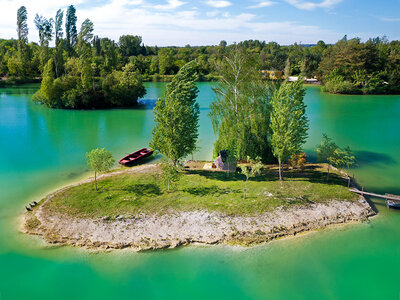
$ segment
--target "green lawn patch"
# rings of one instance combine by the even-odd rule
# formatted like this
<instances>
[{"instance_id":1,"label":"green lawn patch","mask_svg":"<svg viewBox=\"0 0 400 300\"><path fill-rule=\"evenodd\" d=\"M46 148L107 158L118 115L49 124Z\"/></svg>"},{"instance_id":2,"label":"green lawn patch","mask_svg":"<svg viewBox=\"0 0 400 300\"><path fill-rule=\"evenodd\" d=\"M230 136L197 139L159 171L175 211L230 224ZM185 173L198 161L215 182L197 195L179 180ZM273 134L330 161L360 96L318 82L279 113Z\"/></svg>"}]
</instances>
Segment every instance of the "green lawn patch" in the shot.
<instances>
[{"instance_id":1,"label":"green lawn patch","mask_svg":"<svg viewBox=\"0 0 400 300\"><path fill-rule=\"evenodd\" d=\"M336 174L332 174L329 184L325 182L326 174L320 166L312 165L302 172L298 171L285 171L285 181L279 182L276 169L269 167L264 170L262 175L248 181L248 199L243 199L244 175L238 174L228 174L223 172L200 170L191 170L185 171L184 175L173 191L167 192L166 187L162 186L158 173L125 174L117 175L100 180L98 185L99 191L95 191L93 183L87 183L67 189L60 193L44 204L46 210L55 211L75 216L94 217L108 217L113 218L118 215L136 215L142 213L157 213L161 214L173 211L207 210L239 215L253 215L265 212L271 211L280 206L286 207L324 202L331 200L357 200L358 196L348 191L347 183Z\"/></svg>"}]
</instances>

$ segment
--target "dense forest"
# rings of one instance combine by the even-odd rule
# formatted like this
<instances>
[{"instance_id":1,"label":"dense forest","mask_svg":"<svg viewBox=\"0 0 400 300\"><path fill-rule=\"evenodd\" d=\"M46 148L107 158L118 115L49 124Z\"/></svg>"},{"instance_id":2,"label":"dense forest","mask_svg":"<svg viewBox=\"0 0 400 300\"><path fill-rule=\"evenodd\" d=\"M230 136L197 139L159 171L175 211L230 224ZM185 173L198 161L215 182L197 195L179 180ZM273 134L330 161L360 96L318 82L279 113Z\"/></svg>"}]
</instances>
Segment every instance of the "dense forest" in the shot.
<instances>
[{"instance_id":1,"label":"dense forest","mask_svg":"<svg viewBox=\"0 0 400 300\"><path fill-rule=\"evenodd\" d=\"M39 38L37 43L28 41L27 10L22 6L17 13L17 39L0 40L0 72L2 79L1 84L23 83L42 80L41 89L33 99L51 107L70 108L80 108L126 106L134 105L145 92L142 81L168 81L189 61L196 60L200 81L215 80L219 78L217 64L236 47L240 47L257 60L257 70L267 70L282 71L285 76L300 76L308 78L316 77L324 86L325 91L335 93L387 94L400 92L400 41L389 41L385 38L374 38L362 43L359 38L350 39L344 38L332 46L320 41L315 45L298 45L283 46L273 42L251 40L229 45L224 40L213 46L158 47L144 45L140 36L124 35L115 41L106 37L102 38L94 35L94 24L87 18L78 29L75 7L71 5L66 11L58 10L53 18L47 18L36 14L34 21Z\"/></svg>"}]
</instances>

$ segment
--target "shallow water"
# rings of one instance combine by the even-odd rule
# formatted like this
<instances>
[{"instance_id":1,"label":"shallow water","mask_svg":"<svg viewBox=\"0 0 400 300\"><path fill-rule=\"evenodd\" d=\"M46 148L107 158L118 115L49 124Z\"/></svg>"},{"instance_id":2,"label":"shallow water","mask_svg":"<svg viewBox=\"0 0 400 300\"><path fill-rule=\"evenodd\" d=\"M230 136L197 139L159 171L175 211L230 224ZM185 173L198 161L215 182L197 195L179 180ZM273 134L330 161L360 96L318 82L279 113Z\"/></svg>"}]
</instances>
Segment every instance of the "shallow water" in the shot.
<instances>
[{"instance_id":1,"label":"shallow water","mask_svg":"<svg viewBox=\"0 0 400 300\"><path fill-rule=\"evenodd\" d=\"M65 299L161 298L166 299L278 299L398 299L400 295L398 280L400 273L400 212L387 210L382 200L375 200L380 214L367 223L348 226L281 240L252 248L237 248L221 246L199 247L188 247L172 250L141 253L134 253L125 250L108 253L96 253L70 247L47 247L39 239L17 233L18 216L30 200L39 199L53 189L88 176L88 171L85 165L85 153L95 147L107 147L117 158L147 144L150 139L153 122L151 107L157 97L161 96L165 87L164 83L147 83L146 105L140 109L124 109L93 111L52 110L30 102L30 98L37 85L0 89L0 299L52 298ZM305 147L311 159L323 133L327 133L341 146L349 145L357 154L359 166L351 171L366 189L382 193L400 193L400 96L337 96L322 94L318 87L308 87L306 98L311 125L310 137ZM201 108L199 153L195 154L195 159L210 159L214 137L211 124L207 116L209 105L213 99L212 84L200 83L199 101Z\"/></svg>"}]
</instances>

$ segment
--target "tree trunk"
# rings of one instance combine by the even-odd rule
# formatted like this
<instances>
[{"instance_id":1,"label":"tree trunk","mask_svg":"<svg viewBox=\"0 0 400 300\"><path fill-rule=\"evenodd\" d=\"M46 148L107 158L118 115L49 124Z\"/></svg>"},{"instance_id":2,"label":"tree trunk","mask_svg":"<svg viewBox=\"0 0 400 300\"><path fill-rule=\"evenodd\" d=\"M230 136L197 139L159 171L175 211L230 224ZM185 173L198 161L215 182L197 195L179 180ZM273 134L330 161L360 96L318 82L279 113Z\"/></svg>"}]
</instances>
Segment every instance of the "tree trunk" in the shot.
<instances>
[{"instance_id":1,"label":"tree trunk","mask_svg":"<svg viewBox=\"0 0 400 300\"><path fill-rule=\"evenodd\" d=\"M282 166L280 158L278 161L279 163L279 180L282 181Z\"/></svg>"},{"instance_id":2,"label":"tree trunk","mask_svg":"<svg viewBox=\"0 0 400 300\"><path fill-rule=\"evenodd\" d=\"M329 179L330 169L330 164L328 164L328 171L326 180L328 183Z\"/></svg>"},{"instance_id":3,"label":"tree trunk","mask_svg":"<svg viewBox=\"0 0 400 300\"><path fill-rule=\"evenodd\" d=\"M246 199L247 189L247 184L248 178L246 178L245 184L244 195L244 199Z\"/></svg>"},{"instance_id":4,"label":"tree trunk","mask_svg":"<svg viewBox=\"0 0 400 300\"><path fill-rule=\"evenodd\" d=\"M58 74L57 59L55 54L54 56L54 60L55 68L56 78L60 77L58 75Z\"/></svg>"},{"instance_id":5,"label":"tree trunk","mask_svg":"<svg viewBox=\"0 0 400 300\"><path fill-rule=\"evenodd\" d=\"M97 192L97 173L95 170L95 189Z\"/></svg>"},{"instance_id":6,"label":"tree trunk","mask_svg":"<svg viewBox=\"0 0 400 300\"><path fill-rule=\"evenodd\" d=\"M168 191L170 191L170 180L168 180Z\"/></svg>"}]
</instances>

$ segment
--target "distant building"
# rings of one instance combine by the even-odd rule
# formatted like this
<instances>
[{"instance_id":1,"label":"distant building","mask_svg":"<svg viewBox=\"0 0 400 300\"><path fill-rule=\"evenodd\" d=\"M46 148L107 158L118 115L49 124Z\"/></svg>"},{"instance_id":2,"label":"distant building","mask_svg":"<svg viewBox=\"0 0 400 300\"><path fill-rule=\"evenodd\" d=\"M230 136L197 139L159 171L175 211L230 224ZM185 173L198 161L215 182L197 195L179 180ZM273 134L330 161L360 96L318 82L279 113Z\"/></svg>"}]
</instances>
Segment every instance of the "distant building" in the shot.
<instances>
[{"instance_id":1,"label":"distant building","mask_svg":"<svg viewBox=\"0 0 400 300\"><path fill-rule=\"evenodd\" d=\"M303 78L304 82L308 84L319 84L318 80L315 78ZM289 76L288 79L289 82L297 82L295 81L299 80L299 76Z\"/></svg>"},{"instance_id":2,"label":"distant building","mask_svg":"<svg viewBox=\"0 0 400 300\"><path fill-rule=\"evenodd\" d=\"M297 76L289 76L288 79L289 82L295 82L300 78Z\"/></svg>"},{"instance_id":3,"label":"distant building","mask_svg":"<svg viewBox=\"0 0 400 300\"><path fill-rule=\"evenodd\" d=\"M262 70L261 73L262 73L264 78L267 78L273 80L283 79L283 73L282 71L268 70Z\"/></svg>"},{"instance_id":4,"label":"distant building","mask_svg":"<svg viewBox=\"0 0 400 300\"><path fill-rule=\"evenodd\" d=\"M306 78L305 81L306 83L311 84L319 84L318 80L315 78Z\"/></svg>"}]
</instances>

